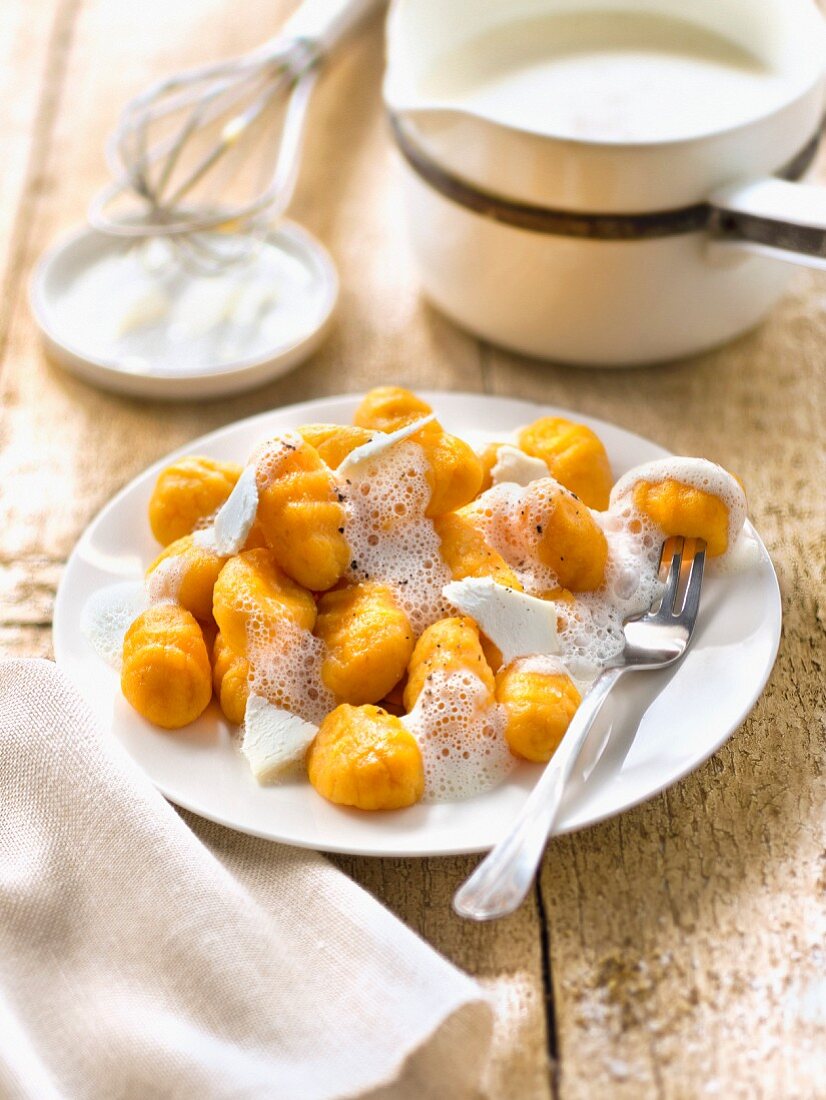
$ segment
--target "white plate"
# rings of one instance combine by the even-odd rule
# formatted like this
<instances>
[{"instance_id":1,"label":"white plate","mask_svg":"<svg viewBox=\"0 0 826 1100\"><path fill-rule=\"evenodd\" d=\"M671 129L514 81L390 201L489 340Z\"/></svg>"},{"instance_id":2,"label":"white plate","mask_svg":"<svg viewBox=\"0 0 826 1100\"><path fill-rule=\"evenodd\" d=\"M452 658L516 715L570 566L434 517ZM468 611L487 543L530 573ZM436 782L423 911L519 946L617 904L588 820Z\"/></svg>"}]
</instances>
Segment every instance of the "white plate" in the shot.
<instances>
[{"instance_id":1,"label":"white plate","mask_svg":"<svg viewBox=\"0 0 826 1100\"><path fill-rule=\"evenodd\" d=\"M46 349L52 358L85 381L115 392L173 401L212 398L253 388L294 368L318 348L328 332L340 289L336 270L328 253L310 233L286 219L268 234L248 265L235 269L239 280L255 273L278 280L279 294L267 307L267 316L256 321L258 333L265 334L267 317L277 323L268 340L259 335L260 345L245 356L231 349L233 340L247 339L248 319L224 332L230 346L219 353L198 334L199 322L192 333L171 342L167 339L176 326L165 314L134 328L126 344L95 317L89 303L98 296L99 287L116 281L119 295L144 300L148 289L129 261L135 242L84 228L63 238L41 258L30 283L30 303ZM168 305L199 289L199 311L219 308L207 305L210 277L180 274L168 289ZM289 299L289 289L300 298L301 308Z\"/></svg>"},{"instance_id":2,"label":"white plate","mask_svg":"<svg viewBox=\"0 0 826 1100\"><path fill-rule=\"evenodd\" d=\"M178 454L203 453L222 460L243 461L256 443L272 434L310 422L350 422L359 397L349 396L310 402L261 414L203 437L157 463L120 492L93 521L71 555L58 592L54 617L54 644L57 661L73 679L107 731L118 739L164 794L179 805L235 829L302 847L370 855L409 856L473 852L488 849L502 836L539 774L539 765L522 764L501 787L466 802L416 806L402 811L372 814L335 807L319 797L305 780L263 789L255 783L215 705L193 726L179 733L162 733L133 712L121 696L117 675L99 660L80 630L81 611L88 597L99 588L120 580L138 577L157 551L147 523L147 505L158 471ZM779 588L766 551L760 564L746 574L706 578L694 644L677 670L626 677L611 696L584 754L584 767L566 794L557 832L576 830L612 816L659 793L699 766L729 738L753 707L769 676L779 644L781 616ZM573 415L562 410L510 400L462 394L426 394L446 427L475 441L493 439L542 415ZM616 477L637 464L666 455L657 445L611 425L573 414L596 430L607 447Z\"/></svg>"}]
</instances>

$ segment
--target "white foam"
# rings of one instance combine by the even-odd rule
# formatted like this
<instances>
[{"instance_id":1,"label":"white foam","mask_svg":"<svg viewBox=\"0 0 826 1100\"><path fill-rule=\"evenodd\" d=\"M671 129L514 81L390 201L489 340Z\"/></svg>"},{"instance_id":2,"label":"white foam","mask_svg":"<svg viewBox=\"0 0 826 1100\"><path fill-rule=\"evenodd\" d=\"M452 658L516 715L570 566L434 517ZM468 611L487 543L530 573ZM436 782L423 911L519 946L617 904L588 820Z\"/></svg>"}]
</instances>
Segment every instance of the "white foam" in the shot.
<instances>
[{"instance_id":1,"label":"white foam","mask_svg":"<svg viewBox=\"0 0 826 1100\"><path fill-rule=\"evenodd\" d=\"M254 469L258 487L262 492L279 476L280 466L288 452L298 450L306 445L302 437L297 432L287 431L261 444L252 454L248 466Z\"/></svg>"},{"instance_id":2,"label":"white foam","mask_svg":"<svg viewBox=\"0 0 826 1100\"><path fill-rule=\"evenodd\" d=\"M247 656L250 663L250 684L252 693L260 696L273 705L293 713L307 721L317 724L335 707L335 698L321 680L321 667L325 652L324 643L308 631L298 626L285 617L274 622L257 614L253 606L248 609Z\"/></svg>"},{"instance_id":3,"label":"white foam","mask_svg":"<svg viewBox=\"0 0 826 1100\"><path fill-rule=\"evenodd\" d=\"M339 474L348 475L361 464L379 458L391 448L400 442L415 434L435 419L435 414L430 414L390 433L379 431L367 442L357 447L346 456L338 466Z\"/></svg>"},{"instance_id":4,"label":"white foam","mask_svg":"<svg viewBox=\"0 0 826 1100\"><path fill-rule=\"evenodd\" d=\"M256 466L250 465L245 468L230 495L218 511L211 525L195 532L193 538L194 543L206 549L210 549L222 556L231 556L239 553L245 545L256 518L258 506L258 491L256 481Z\"/></svg>"},{"instance_id":5,"label":"white foam","mask_svg":"<svg viewBox=\"0 0 826 1100\"><path fill-rule=\"evenodd\" d=\"M509 750L504 735L507 718L505 709L493 700L485 684L471 672L465 670L448 673L437 669L428 678L411 712L401 721L416 738L422 754L425 782L423 801L433 802L465 800L497 786L517 763Z\"/></svg>"},{"instance_id":6,"label":"white foam","mask_svg":"<svg viewBox=\"0 0 826 1100\"><path fill-rule=\"evenodd\" d=\"M571 602L557 601L559 616L559 637L566 667L576 681L588 681L625 647L622 623L629 617L646 611L661 593L658 571L661 537L653 533L650 526L639 529L622 518L605 512L600 520L608 546L604 583L597 591L577 593Z\"/></svg>"},{"instance_id":7,"label":"white foam","mask_svg":"<svg viewBox=\"0 0 826 1100\"><path fill-rule=\"evenodd\" d=\"M264 784L273 782L297 768L304 759L306 752L318 731L317 726L282 708L275 706L259 695L253 693L248 696L245 712L241 750L258 782Z\"/></svg>"},{"instance_id":8,"label":"white foam","mask_svg":"<svg viewBox=\"0 0 826 1100\"><path fill-rule=\"evenodd\" d=\"M524 486L511 482L503 482L486 491L468 508L469 514L489 545L498 552L511 567L527 594L539 596L558 586L558 578L552 569L540 561L537 550L541 535L541 526L546 517L541 508L548 509L544 493L542 508L533 500L531 491L548 483L549 489L569 492L548 474L546 469L545 476Z\"/></svg>"},{"instance_id":9,"label":"white foam","mask_svg":"<svg viewBox=\"0 0 826 1100\"><path fill-rule=\"evenodd\" d=\"M143 580L120 582L101 589L91 594L83 607L81 617L81 630L99 657L114 670L121 670L124 635L129 627L151 604Z\"/></svg>"},{"instance_id":10,"label":"white foam","mask_svg":"<svg viewBox=\"0 0 826 1100\"><path fill-rule=\"evenodd\" d=\"M550 654L558 652L557 615L554 604L497 583L490 577L470 578L459 581L451 581L443 590L443 594L453 607L471 617L501 652L504 666L519 657L535 654Z\"/></svg>"},{"instance_id":11,"label":"white foam","mask_svg":"<svg viewBox=\"0 0 826 1100\"><path fill-rule=\"evenodd\" d=\"M728 546L726 552L713 561L726 565L726 559L731 559L747 517L747 503L745 493L737 480L721 466L705 459L680 456L672 456L635 467L620 478L611 491L609 509L615 510L622 507L627 498L632 498L634 487L641 482L659 483L669 479L713 495L721 500L728 510Z\"/></svg>"},{"instance_id":12,"label":"white foam","mask_svg":"<svg viewBox=\"0 0 826 1100\"><path fill-rule=\"evenodd\" d=\"M661 538L655 532L652 524L637 522L624 501L622 510L604 513L590 512L605 533L608 549L603 587L594 592L576 594L572 600L539 600L552 608L557 620L557 653L571 676L579 684L591 682L603 666L623 648L622 623L626 617L648 609L659 591L657 576ZM551 568L540 562L537 552L548 494L543 491L545 484L561 492L567 492L554 478L546 477L525 487L503 483L482 494L471 508L470 514L488 542L505 558L529 596L541 597L558 586L558 579ZM520 628L514 622L513 630L518 638Z\"/></svg>"},{"instance_id":13,"label":"white foam","mask_svg":"<svg viewBox=\"0 0 826 1100\"><path fill-rule=\"evenodd\" d=\"M568 676L583 697L589 690L600 671L597 667L574 661L570 658L563 659L559 656L553 655L533 655L517 659L512 666L520 672L538 674L545 676Z\"/></svg>"},{"instance_id":14,"label":"white foam","mask_svg":"<svg viewBox=\"0 0 826 1100\"><path fill-rule=\"evenodd\" d=\"M663 533L652 520L637 509L633 500L633 487L641 481L657 482L670 478L718 496L729 509L729 547L725 555L712 561L722 562L723 568L748 567L760 553L757 543L749 537L743 538L746 504L745 495L737 481L721 467L702 459L669 458L641 465L625 474L612 489L608 512L592 514L603 530L608 546L605 583L598 591L577 594L571 604L559 602L561 647L565 665L576 682L589 681L624 648L623 622L630 617L646 611L663 592L658 576Z\"/></svg>"},{"instance_id":15,"label":"white foam","mask_svg":"<svg viewBox=\"0 0 826 1100\"><path fill-rule=\"evenodd\" d=\"M498 448L496 462L491 469L491 476L493 484L512 483L525 487L534 481L548 477L548 467L543 460L530 456L517 447L509 444L504 444Z\"/></svg>"},{"instance_id":16,"label":"white foam","mask_svg":"<svg viewBox=\"0 0 826 1100\"><path fill-rule=\"evenodd\" d=\"M431 495L427 479L427 460L422 447L409 440L399 442L370 461L360 463L347 474L338 469L335 476L345 507L345 535L353 557L346 577L352 582L375 581L388 585L407 616L415 633L419 634L432 623L450 614L450 608L441 591L451 579L451 573L440 554L440 540L431 521L424 515Z\"/></svg>"},{"instance_id":17,"label":"white foam","mask_svg":"<svg viewBox=\"0 0 826 1100\"><path fill-rule=\"evenodd\" d=\"M177 603L184 574L185 564L183 555L177 554L164 558L152 571L146 578L145 584L149 600L153 604L168 602Z\"/></svg>"},{"instance_id":18,"label":"white foam","mask_svg":"<svg viewBox=\"0 0 826 1100\"><path fill-rule=\"evenodd\" d=\"M749 570L755 567L763 560L765 555L760 543L753 532L744 527L733 545L729 547L723 556L711 560L711 566L717 574L738 574Z\"/></svg>"},{"instance_id":19,"label":"white foam","mask_svg":"<svg viewBox=\"0 0 826 1100\"><path fill-rule=\"evenodd\" d=\"M534 654L518 658L514 663L514 668L522 672L539 674L547 676L566 675L567 670L563 661L559 656L548 654Z\"/></svg>"}]
</instances>

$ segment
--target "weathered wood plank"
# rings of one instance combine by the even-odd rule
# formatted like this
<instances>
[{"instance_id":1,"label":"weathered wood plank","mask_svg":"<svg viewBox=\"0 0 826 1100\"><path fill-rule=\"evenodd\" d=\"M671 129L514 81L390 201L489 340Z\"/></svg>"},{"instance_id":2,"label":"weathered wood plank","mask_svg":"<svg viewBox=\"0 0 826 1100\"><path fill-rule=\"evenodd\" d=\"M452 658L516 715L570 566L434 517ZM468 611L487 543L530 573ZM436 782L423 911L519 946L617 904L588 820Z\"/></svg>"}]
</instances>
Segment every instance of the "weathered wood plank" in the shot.
<instances>
[{"instance_id":1,"label":"weathered wood plank","mask_svg":"<svg viewBox=\"0 0 826 1100\"><path fill-rule=\"evenodd\" d=\"M7 0L0 8L0 102L5 105L3 133L3 169L0 180L0 349L5 341L9 320L18 297L21 269L18 258L24 249L29 223L25 211L42 184L36 171L51 129L56 95L61 87L63 74L60 66L50 62L64 54L64 40L72 19L74 0L40 0L37 19L32 19L32 6L23 0Z\"/></svg>"},{"instance_id":2,"label":"weathered wood plank","mask_svg":"<svg viewBox=\"0 0 826 1100\"><path fill-rule=\"evenodd\" d=\"M496 391L557 403L611 419L682 453L707 455L737 471L748 486L752 513L778 567L784 595L784 635L778 666L755 712L729 744L700 771L654 802L590 831L554 842L546 858L542 886L549 913L564 1100L602 1095L633 1098L641 1096L813 1097L822 1094L825 1071L823 861L826 808L823 779L824 549L824 416L822 363L826 334L823 276L805 275L765 328L720 352L694 361L633 372L584 372L541 366L498 352L491 353L491 382Z\"/></svg>"}]
</instances>

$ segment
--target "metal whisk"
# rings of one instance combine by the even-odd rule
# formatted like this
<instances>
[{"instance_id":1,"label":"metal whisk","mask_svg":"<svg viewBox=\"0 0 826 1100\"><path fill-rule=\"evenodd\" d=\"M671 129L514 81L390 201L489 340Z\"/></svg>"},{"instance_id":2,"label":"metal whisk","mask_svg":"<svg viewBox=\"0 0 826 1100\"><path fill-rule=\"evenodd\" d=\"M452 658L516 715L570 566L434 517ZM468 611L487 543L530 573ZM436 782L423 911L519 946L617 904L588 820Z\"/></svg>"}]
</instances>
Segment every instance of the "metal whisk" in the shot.
<instances>
[{"instance_id":1,"label":"metal whisk","mask_svg":"<svg viewBox=\"0 0 826 1100\"><path fill-rule=\"evenodd\" d=\"M168 238L190 263L202 270L218 269L240 258L287 207L295 185L308 106L322 60L368 11L378 6L378 0L305 0L276 38L247 55L183 72L155 84L126 105L106 153L115 180L93 200L88 213L91 226L104 232L130 238Z\"/></svg>"}]
</instances>

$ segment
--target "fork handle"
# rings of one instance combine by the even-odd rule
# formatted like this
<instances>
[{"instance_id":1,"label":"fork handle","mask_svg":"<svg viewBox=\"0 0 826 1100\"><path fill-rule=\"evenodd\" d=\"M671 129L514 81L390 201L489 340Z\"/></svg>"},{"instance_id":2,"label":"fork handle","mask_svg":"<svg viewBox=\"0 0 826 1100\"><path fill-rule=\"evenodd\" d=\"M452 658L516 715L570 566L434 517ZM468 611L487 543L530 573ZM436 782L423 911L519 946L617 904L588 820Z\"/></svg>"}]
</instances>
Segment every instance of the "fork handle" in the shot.
<instances>
[{"instance_id":1,"label":"fork handle","mask_svg":"<svg viewBox=\"0 0 826 1100\"><path fill-rule=\"evenodd\" d=\"M495 919L515 911L524 899L530 887L557 816L566 784L586 739L607 695L625 668L604 670L578 708L562 740L554 753L511 830L490 852L454 896L453 908L460 916L479 921Z\"/></svg>"}]
</instances>

